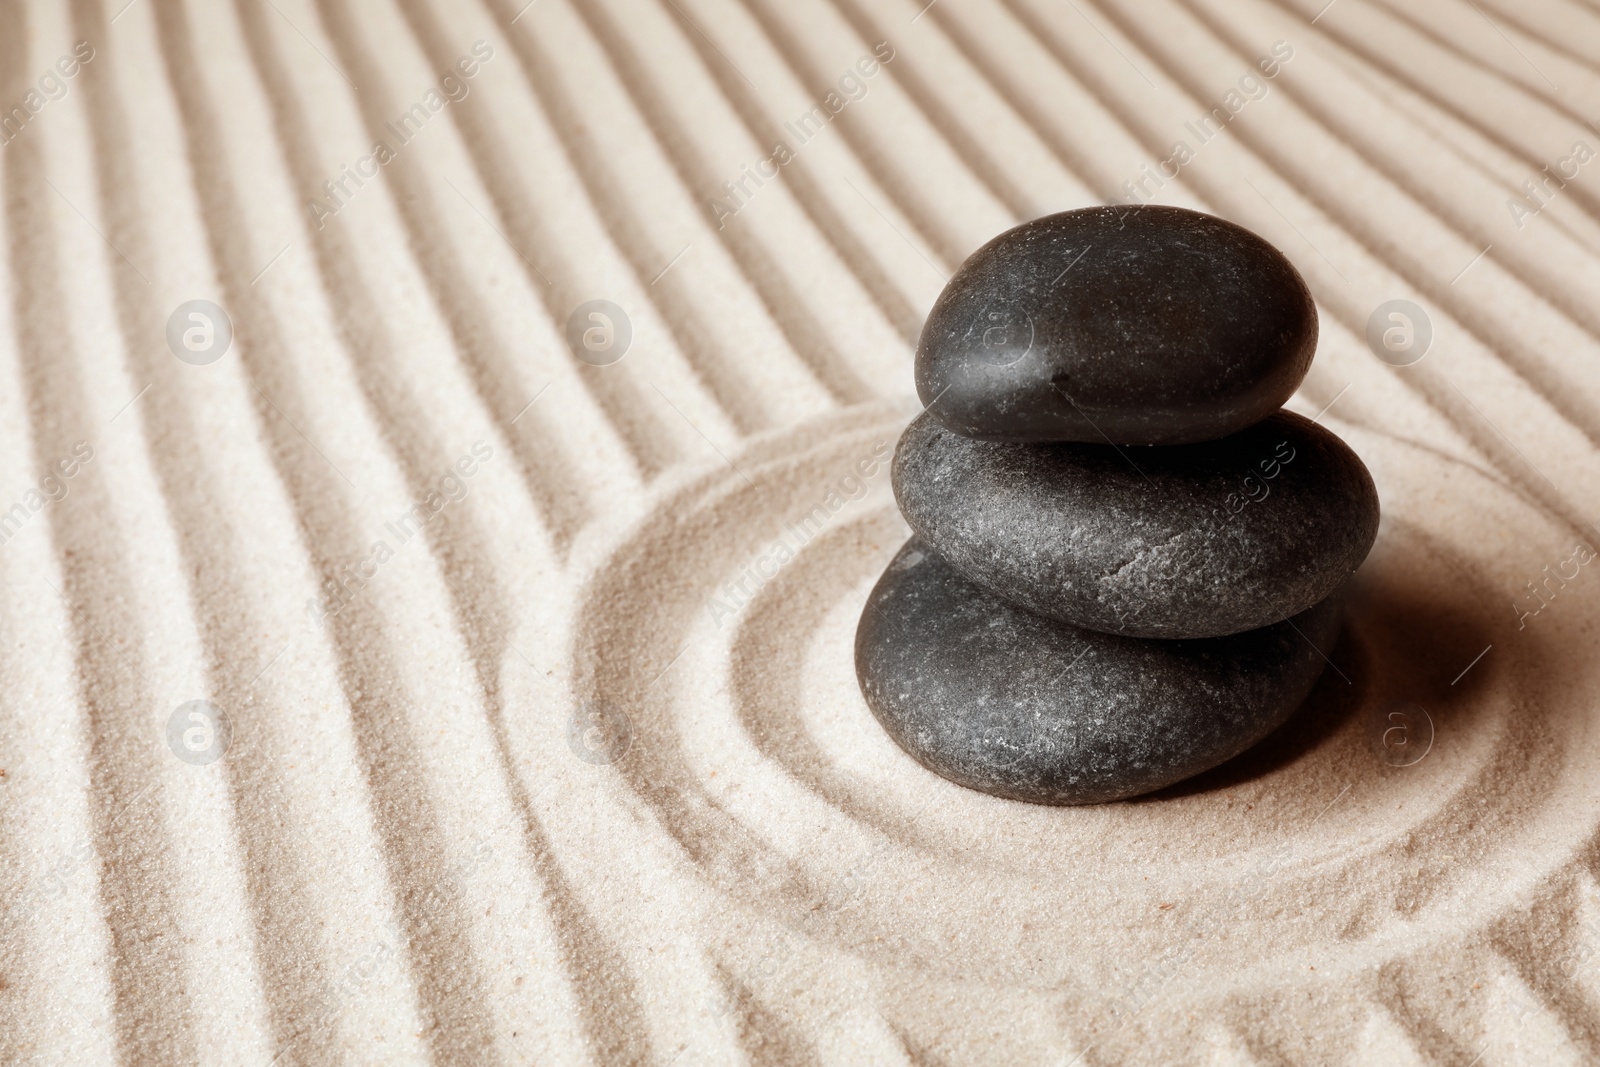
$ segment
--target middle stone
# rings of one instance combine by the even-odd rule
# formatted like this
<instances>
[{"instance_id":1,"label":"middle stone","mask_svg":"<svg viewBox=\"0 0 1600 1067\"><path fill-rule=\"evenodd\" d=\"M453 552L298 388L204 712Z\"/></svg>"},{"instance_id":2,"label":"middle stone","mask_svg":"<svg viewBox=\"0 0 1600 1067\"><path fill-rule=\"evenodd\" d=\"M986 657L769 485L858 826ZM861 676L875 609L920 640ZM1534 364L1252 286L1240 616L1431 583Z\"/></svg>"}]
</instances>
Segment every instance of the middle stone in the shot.
<instances>
[{"instance_id":1,"label":"middle stone","mask_svg":"<svg viewBox=\"0 0 1600 1067\"><path fill-rule=\"evenodd\" d=\"M971 581L1032 612L1100 632L1154 638L1216 637L1266 626L1296 615L1327 597L1361 564L1376 538L1380 506L1372 480L1357 455L1335 435L1300 416L1283 411L1227 438L1187 446L1121 448L1080 443L1026 444L979 441L949 431L925 411L910 424L899 442L892 468L892 484L903 515L925 544Z\"/></svg>"}]
</instances>

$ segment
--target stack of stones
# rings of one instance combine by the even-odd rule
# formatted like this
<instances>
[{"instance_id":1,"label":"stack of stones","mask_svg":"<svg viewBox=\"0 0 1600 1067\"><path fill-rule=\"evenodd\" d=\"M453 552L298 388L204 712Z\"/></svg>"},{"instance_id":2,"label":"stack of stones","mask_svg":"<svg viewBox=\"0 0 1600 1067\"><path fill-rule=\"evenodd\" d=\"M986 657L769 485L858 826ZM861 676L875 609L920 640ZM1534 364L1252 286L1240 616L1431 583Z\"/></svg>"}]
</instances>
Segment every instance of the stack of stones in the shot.
<instances>
[{"instance_id":1,"label":"stack of stones","mask_svg":"<svg viewBox=\"0 0 1600 1067\"><path fill-rule=\"evenodd\" d=\"M891 472L897 501L914 534L875 586L858 627L855 662L864 696L883 727L915 760L952 781L996 796L1047 804L1094 803L1130 797L1175 783L1238 755L1282 724L1307 696L1326 664L1340 623L1336 592L1367 555L1377 533L1380 502L1360 458L1333 433L1281 407L1306 375L1317 343L1316 310L1302 278L1278 251L1251 232L1209 215L1169 207L1091 208L1044 217L1006 232L973 254L953 277L928 316L917 353L916 384L926 407L902 435Z\"/></svg>"}]
</instances>

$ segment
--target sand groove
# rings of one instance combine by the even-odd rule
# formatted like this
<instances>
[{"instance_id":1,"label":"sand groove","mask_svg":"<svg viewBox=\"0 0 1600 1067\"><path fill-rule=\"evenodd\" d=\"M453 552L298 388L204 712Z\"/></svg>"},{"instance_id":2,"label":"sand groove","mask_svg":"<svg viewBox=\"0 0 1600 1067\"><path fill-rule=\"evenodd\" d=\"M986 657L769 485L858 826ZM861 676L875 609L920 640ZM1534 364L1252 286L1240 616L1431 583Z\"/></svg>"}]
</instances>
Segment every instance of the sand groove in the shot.
<instances>
[{"instance_id":1,"label":"sand groove","mask_svg":"<svg viewBox=\"0 0 1600 1067\"><path fill-rule=\"evenodd\" d=\"M152 381L167 402L149 408L151 458L169 502L191 579L192 609L204 636L212 690L223 707L244 709L256 702L257 663L236 653L256 645L254 634L268 625L252 608L244 575L227 564L239 555L239 540L228 518L213 509L205 485L214 475L203 466L197 471L189 443L200 438L182 376L182 367L145 341L163 330L137 276L130 271L115 271L118 316L128 356L137 378ZM268 758L228 762L230 795L238 816L258 940L262 987L270 1006L274 1042L280 1047L293 1037L296 1019L312 1014L308 995L326 982L324 958L313 931L297 918L291 899L315 891L315 880L303 863L302 841L282 827L276 814L285 800L274 767L286 748L280 724L270 715L252 719L254 742ZM116 56L103 56L103 65L86 73L84 89L93 103L88 111L98 160L101 210L110 240L138 262L150 262L152 253L127 134L127 116L115 88ZM102 39L106 25L104 8L93 0L82 0L74 5L78 33L86 39ZM269 680L258 695L269 703L277 686ZM307 1057L319 1058L314 1042L306 1042Z\"/></svg>"},{"instance_id":2,"label":"sand groove","mask_svg":"<svg viewBox=\"0 0 1600 1067\"><path fill-rule=\"evenodd\" d=\"M132 595L132 579L112 511L112 496L99 469L91 465L79 475L80 485L51 514L50 534L62 567L59 594L69 614L89 750L91 839L102 864L101 898L112 940L112 985L117 1042L132 1055L153 1060L182 1060L194 1057L193 1022L186 1011L181 949L175 902L177 874L163 850L159 822L122 822L121 815L140 799L159 807L163 799L158 754L144 740L135 714L154 699L142 667L149 667L142 639L148 627ZM37 143L21 144L7 158L5 199L18 352L30 409L42 415L33 422L33 450L37 457L71 456L74 443L92 434L82 414L88 409L76 364L55 358L53 336L66 316L60 264L49 228L57 214ZM27 51L26 12L9 3L1 16L21 31L7 36L6 97L20 96L20 74L38 58Z\"/></svg>"},{"instance_id":3,"label":"sand groove","mask_svg":"<svg viewBox=\"0 0 1600 1067\"><path fill-rule=\"evenodd\" d=\"M386 628L377 607L359 598L329 623L355 730L403 926L428 1041L437 1056L494 1057L483 1011L482 978L456 901L435 896L432 872L448 866L444 846L409 725L395 714L410 704L383 634ZM314 569L329 574L364 551L339 477L295 427L313 423L276 326L276 314L248 281L257 257L234 226L243 213L232 177L208 147L222 142L220 125L197 74L198 64L186 14L172 3L157 7L167 71L190 137L189 157L222 288L243 339L240 351L260 400L258 415L296 509Z\"/></svg>"}]
</instances>

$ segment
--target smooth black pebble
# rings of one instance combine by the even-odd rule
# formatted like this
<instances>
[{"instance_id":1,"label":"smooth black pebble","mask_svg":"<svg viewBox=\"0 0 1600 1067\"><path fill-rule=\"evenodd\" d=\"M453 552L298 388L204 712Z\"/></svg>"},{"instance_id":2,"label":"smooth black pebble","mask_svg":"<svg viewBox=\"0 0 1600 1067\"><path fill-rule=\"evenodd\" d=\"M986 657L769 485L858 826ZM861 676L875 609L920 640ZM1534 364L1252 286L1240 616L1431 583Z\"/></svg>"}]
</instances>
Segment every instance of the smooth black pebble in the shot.
<instances>
[{"instance_id":1,"label":"smooth black pebble","mask_svg":"<svg viewBox=\"0 0 1600 1067\"><path fill-rule=\"evenodd\" d=\"M1220 218L1172 206L1092 207L1033 219L996 237L967 258L939 296L925 322L916 356L916 385L920 398L946 426L960 434L987 440L1175 444L1215 439L1243 429L1282 407L1306 374L1317 344L1317 318L1309 290L1287 258L1255 234Z\"/></svg>"},{"instance_id":2,"label":"smooth black pebble","mask_svg":"<svg viewBox=\"0 0 1600 1067\"><path fill-rule=\"evenodd\" d=\"M1280 412L1223 440L1179 447L1123 448L1084 444L1022 444L979 441L950 432L925 411L903 433L892 464L892 483L902 513L918 536L969 580L1021 607L1073 625L1128 636L1167 638L1215 637L1255 629L1291 617L1324 599L1357 569L1375 541L1380 505L1372 479L1357 455L1336 435L1291 412Z\"/></svg>"},{"instance_id":3,"label":"smooth black pebble","mask_svg":"<svg viewBox=\"0 0 1600 1067\"><path fill-rule=\"evenodd\" d=\"M1119 800L1159 789L1218 765L1256 743L1289 718L1313 688L1338 633L1339 611L1335 597L1285 623L1231 637L1185 641L1157 641L1114 636L1067 626L1018 609L974 586L913 538L896 556L869 597L856 635L857 678L871 710L888 734L921 765L958 784L999 797L1044 804L1083 804Z\"/></svg>"}]
</instances>

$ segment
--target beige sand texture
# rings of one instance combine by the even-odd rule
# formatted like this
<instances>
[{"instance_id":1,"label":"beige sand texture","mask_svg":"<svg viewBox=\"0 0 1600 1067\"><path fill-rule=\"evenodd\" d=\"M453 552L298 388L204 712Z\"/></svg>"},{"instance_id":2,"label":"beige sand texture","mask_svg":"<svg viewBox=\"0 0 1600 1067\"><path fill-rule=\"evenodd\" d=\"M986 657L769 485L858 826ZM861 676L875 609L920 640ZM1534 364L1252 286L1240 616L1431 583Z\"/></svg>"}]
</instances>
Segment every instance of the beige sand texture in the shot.
<instances>
[{"instance_id":1,"label":"beige sand texture","mask_svg":"<svg viewBox=\"0 0 1600 1067\"><path fill-rule=\"evenodd\" d=\"M1579 545L1600 547L1600 162L1600 8L1583 0L277 0L0 0L0 108L21 107L0 158L0 1063L157 1064L1562 1064L1600 1061L1600 733L1595 729L1600 572ZM924 773L876 728L854 684L850 645L865 593L906 534L877 461L915 410L910 357L923 314L962 257L1017 220L1119 199L1181 140L1193 151L1157 199L1216 212L1264 234L1304 272L1322 312L1320 356L1292 406L1344 434L1375 473L1385 517L1327 671L1303 713L1255 752L1165 794L1113 806L1057 810L996 801ZM1420 363L1392 367L1364 339L1373 309L1399 298L1426 308L1434 340ZM594 298L625 308L633 341L620 363L594 367L568 349L568 314ZM168 349L168 316L197 298L225 308L235 336L221 359L193 366ZM208 763L183 736L190 700L223 709L230 747ZM1188 125L1232 99L1238 114L1203 144ZM1293 53L1268 81L1247 78L1278 41ZM838 116L791 128L835 91ZM850 75L881 41L882 68Z\"/></svg>"}]
</instances>

